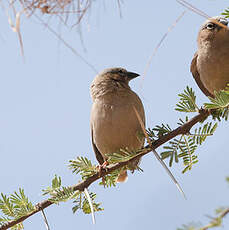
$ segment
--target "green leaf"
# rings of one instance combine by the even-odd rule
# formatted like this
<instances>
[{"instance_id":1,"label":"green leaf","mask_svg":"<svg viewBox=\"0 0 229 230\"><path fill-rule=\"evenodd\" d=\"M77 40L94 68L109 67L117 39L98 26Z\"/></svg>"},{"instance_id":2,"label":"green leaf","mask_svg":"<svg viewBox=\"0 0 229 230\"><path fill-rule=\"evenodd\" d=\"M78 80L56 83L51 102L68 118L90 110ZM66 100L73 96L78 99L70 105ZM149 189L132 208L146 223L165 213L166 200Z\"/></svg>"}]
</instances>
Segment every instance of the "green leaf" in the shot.
<instances>
[{"instance_id":1,"label":"green leaf","mask_svg":"<svg viewBox=\"0 0 229 230\"><path fill-rule=\"evenodd\" d=\"M61 177L57 177L57 175L55 175L53 180L52 181L52 185L50 188L49 186L45 189L41 190L43 191L43 195L47 195L48 194L52 196L56 196L55 195L57 191L57 190L61 188Z\"/></svg>"},{"instance_id":2,"label":"green leaf","mask_svg":"<svg viewBox=\"0 0 229 230\"><path fill-rule=\"evenodd\" d=\"M120 149L120 153L115 153L107 154L109 164L110 163L117 163L127 161L135 157L140 154L141 154L141 149L135 152L136 151L130 151L126 148L127 149Z\"/></svg>"},{"instance_id":3,"label":"green leaf","mask_svg":"<svg viewBox=\"0 0 229 230\"><path fill-rule=\"evenodd\" d=\"M179 147L182 143L182 140L183 136L182 134L179 140L175 138L176 139L174 139L168 143L170 145L164 146L162 147L167 150L165 152L164 150L161 154L162 159L166 159L166 158L170 157L169 164L170 168L172 165L174 159L177 164L179 162L178 155Z\"/></svg>"},{"instance_id":4,"label":"green leaf","mask_svg":"<svg viewBox=\"0 0 229 230\"><path fill-rule=\"evenodd\" d=\"M153 131L157 132L156 137L160 138L162 136L171 132L172 130L168 124L164 125L163 123L160 127L160 125L156 125L156 126L157 127L153 128Z\"/></svg>"},{"instance_id":5,"label":"green leaf","mask_svg":"<svg viewBox=\"0 0 229 230\"><path fill-rule=\"evenodd\" d=\"M19 193L15 192L8 197L2 193L1 194L0 205L0 209L5 216L2 216L0 219L0 226L5 224L11 221L16 220L21 217L29 214L35 209L31 202L30 203L27 196L26 198L26 196L23 189L19 188ZM15 229L20 230L18 229L23 229L23 223L20 223L12 227L11 228L11 229Z\"/></svg>"},{"instance_id":6,"label":"green leaf","mask_svg":"<svg viewBox=\"0 0 229 230\"><path fill-rule=\"evenodd\" d=\"M65 202L70 200L78 196L79 191L74 191L73 188L69 187L60 187L62 188L55 189L55 194L53 194L51 198L49 198L50 201L57 204L61 202Z\"/></svg>"},{"instance_id":7,"label":"green leaf","mask_svg":"<svg viewBox=\"0 0 229 230\"><path fill-rule=\"evenodd\" d=\"M80 193L73 202L74 204L73 208L72 209L73 213L74 213L79 210L82 210L85 214L89 214L91 213L91 209L88 201L85 195L82 195L82 193ZM93 209L94 207L94 212L100 211L105 210L99 206L101 206L101 203L97 203L95 202L96 194L94 193L89 193L90 197L92 201Z\"/></svg>"},{"instance_id":8,"label":"green leaf","mask_svg":"<svg viewBox=\"0 0 229 230\"><path fill-rule=\"evenodd\" d=\"M73 173L80 174L82 177L82 179L87 179L87 178L92 176L98 172L98 171L95 165L92 165L91 161L85 157L77 157L77 159L75 160L70 160L69 168L71 169Z\"/></svg>"},{"instance_id":9,"label":"green leaf","mask_svg":"<svg viewBox=\"0 0 229 230\"><path fill-rule=\"evenodd\" d=\"M212 123L213 122L208 122L201 127L195 129L194 134L191 134L190 137L193 137L193 142L194 142L198 145L200 145L205 141L207 136L212 136L217 127L218 124L216 122L213 126Z\"/></svg>"},{"instance_id":10,"label":"green leaf","mask_svg":"<svg viewBox=\"0 0 229 230\"><path fill-rule=\"evenodd\" d=\"M95 193L91 193L89 194L92 201L93 209L94 207L94 212L100 211L105 210L99 206L101 206L101 203L97 203L94 201L96 197L96 194ZM88 201L84 195L84 200L82 205L82 209L85 214L89 214L91 213L91 209Z\"/></svg>"},{"instance_id":11,"label":"green leaf","mask_svg":"<svg viewBox=\"0 0 229 230\"><path fill-rule=\"evenodd\" d=\"M2 199L0 199L0 209L3 213L5 215L9 217L13 217L17 216L15 214L15 210L13 205L10 201L10 198L5 195L2 192L1 195Z\"/></svg>"},{"instance_id":12,"label":"green leaf","mask_svg":"<svg viewBox=\"0 0 229 230\"><path fill-rule=\"evenodd\" d=\"M220 14L222 15L226 18L229 18L229 9L228 11L229 8L225 9L223 13Z\"/></svg>"},{"instance_id":13,"label":"green leaf","mask_svg":"<svg viewBox=\"0 0 229 230\"><path fill-rule=\"evenodd\" d=\"M174 109L181 112L198 112L199 110L198 106L196 104L196 98L195 94L193 90L187 86L186 89L185 91L184 89L184 93L179 94L180 100L176 106L178 106Z\"/></svg>"},{"instance_id":14,"label":"green leaf","mask_svg":"<svg viewBox=\"0 0 229 230\"><path fill-rule=\"evenodd\" d=\"M15 213L17 217L18 218L26 215L30 213L35 210L35 209L31 202L29 202L29 200L27 196L25 194L23 189L19 188L19 193L15 192L10 196L10 200L13 205L14 205Z\"/></svg>"},{"instance_id":15,"label":"green leaf","mask_svg":"<svg viewBox=\"0 0 229 230\"><path fill-rule=\"evenodd\" d=\"M220 109L225 108L229 106L229 93L227 91L223 90L222 90L218 92L215 92L215 98L213 98L209 97L209 98L211 102L212 103L205 103L204 105L206 109Z\"/></svg>"},{"instance_id":16,"label":"green leaf","mask_svg":"<svg viewBox=\"0 0 229 230\"><path fill-rule=\"evenodd\" d=\"M98 183L100 184L98 185L101 185L105 187L110 187L114 186L115 188L117 181L116 183L117 176L118 178L119 172L123 169L118 169L120 170L115 170L113 171L109 174L104 176L102 181Z\"/></svg>"}]
</instances>

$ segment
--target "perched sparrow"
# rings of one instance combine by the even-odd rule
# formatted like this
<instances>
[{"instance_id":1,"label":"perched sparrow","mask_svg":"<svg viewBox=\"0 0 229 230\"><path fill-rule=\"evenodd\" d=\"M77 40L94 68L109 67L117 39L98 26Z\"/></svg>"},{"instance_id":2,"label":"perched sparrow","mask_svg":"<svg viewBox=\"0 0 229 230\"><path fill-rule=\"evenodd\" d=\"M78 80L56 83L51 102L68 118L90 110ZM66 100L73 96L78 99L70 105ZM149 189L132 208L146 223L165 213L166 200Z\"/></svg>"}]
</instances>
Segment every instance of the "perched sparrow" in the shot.
<instances>
[{"instance_id":1,"label":"perched sparrow","mask_svg":"<svg viewBox=\"0 0 229 230\"><path fill-rule=\"evenodd\" d=\"M198 43L198 49L194 56L191 65L191 71L194 78L199 87L206 96L214 97L214 92L221 90L225 88L229 82L229 30L227 27L228 21L224 17L218 16L217 17L209 18L201 27L199 32L197 41Z\"/></svg>"},{"instance_id":2,"label":"perched sparrow","mask_svg":"<svg viewBox=\"0 0 229 230\"><path fill-rule=\"evenodd\" d=\"M143 124L145 124L145 115L143 105L140 99L136 93L132 91L129 85L129 81L139 76L140 75L121 68L109 68L97 75L93 81L90 89L93 102L91 113L91 132L93 148L97 159L101 166L107 159L107 154L116 153L123 153L119 150L127 148L131 151L140 149L144 143L144 138L140 122L137 117L136 112L139 114ZM127 174L126 170L123 170L118 177L117 182L124 182L127 178ZM128 169L134 170L140 162L138 160L128 165Z\"/></svg>"}]
</instances>

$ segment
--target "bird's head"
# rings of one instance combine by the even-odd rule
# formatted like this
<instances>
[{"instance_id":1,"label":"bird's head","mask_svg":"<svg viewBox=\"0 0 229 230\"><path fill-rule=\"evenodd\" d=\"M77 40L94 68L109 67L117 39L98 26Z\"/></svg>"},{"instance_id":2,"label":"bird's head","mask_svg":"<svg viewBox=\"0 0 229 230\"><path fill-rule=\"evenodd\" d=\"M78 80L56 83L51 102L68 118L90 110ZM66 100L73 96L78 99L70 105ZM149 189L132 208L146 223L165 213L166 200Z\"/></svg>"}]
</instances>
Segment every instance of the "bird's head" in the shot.
<instances>
[{"instance_id":1,"label":"bird's head","mask_svg":"<svg viewBox=\"0 0 229 230\"><path fill-rule=\"evenodd\" d=\"M110 68L106 69L99 74L98 77L98 78L103 79L107 79L122 83L126 83L128 84L130 80L131 80L139 76L139 74L132 72L130 72L123 68L117 67L119 68Z\"/></svg>"},{"instance_id":2,"label":"bird's head","mask_svg":"<svg viewBox=\"0 0 229 230\"><path fill-rule=\"evenodd\" d=\"M104 70L96 76L92 83L90 88L91 92L92 98L97 98L106 94L113 93L122 92L126 92L130 90L131 90L129 86L129 81L139 76L139 74L132 72L130 72L123 68L109 68Z\"/></svg>"},{"instance_id":3,"label":"bird's head","mask_svg":"<svg viewBox=\"0 0 229 230\"><path fill-rule=\"evenodd\" d=\"M214 41L219 39L222 41L225 39L229 41L229 28L227 27L228 23L227 19L221 16L216 16L206 20L202 26L201 26L198 37L198 42L201 46L201 42L210 41Z\"/></svg>"}]
</instances>

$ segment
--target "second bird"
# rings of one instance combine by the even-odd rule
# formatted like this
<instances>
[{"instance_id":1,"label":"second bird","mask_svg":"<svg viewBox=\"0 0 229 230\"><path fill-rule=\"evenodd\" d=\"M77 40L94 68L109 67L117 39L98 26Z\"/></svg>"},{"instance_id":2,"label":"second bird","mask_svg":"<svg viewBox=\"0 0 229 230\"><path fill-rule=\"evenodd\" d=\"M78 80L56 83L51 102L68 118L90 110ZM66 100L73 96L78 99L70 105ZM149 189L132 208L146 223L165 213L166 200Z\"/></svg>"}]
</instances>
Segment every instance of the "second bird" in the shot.
<instances>
[{"instance_id":1,"label":"second bird","mask_svg":"<svg viewBox=\"0 0 229 230\"><path fill-rule=\"evenodd\" d=\"M143 105L140 99L136 93L132 91L129 85L129 81L139 76L140 75L121 68L111 68L105 70L96 76L91 85L91 94L93 102L91 113L91 132L93 148L97 159L101 166L107 159L107 154L115 153L121 153L120 149L128 148L129 151L134 151L140 149L144 144L144 138L142 129L136 113L138 113L144 125L145 123L145 115ZM124 182L127 178L127 173L125 169L118 177L117 182ZM134 170L139 163L139 159L128 166L129 169Z\"/></svg>"},{"instance_id":2,"label":"second bird","mask_svg":"<svg viewBox=\"0 0 229 230\"><path fill-rule=\"evenodd\" d=\"M206 96L214 97L214 91L218 91L224 89L229 81L229 29L225 26L227 26L228 22L225 18L218 16L217 17L209 18L201 27L199 32L197 41L198 43L198 50L195 54L191 64L191 71L195 80L199 87Z\"/></svg>"}]
</instances>

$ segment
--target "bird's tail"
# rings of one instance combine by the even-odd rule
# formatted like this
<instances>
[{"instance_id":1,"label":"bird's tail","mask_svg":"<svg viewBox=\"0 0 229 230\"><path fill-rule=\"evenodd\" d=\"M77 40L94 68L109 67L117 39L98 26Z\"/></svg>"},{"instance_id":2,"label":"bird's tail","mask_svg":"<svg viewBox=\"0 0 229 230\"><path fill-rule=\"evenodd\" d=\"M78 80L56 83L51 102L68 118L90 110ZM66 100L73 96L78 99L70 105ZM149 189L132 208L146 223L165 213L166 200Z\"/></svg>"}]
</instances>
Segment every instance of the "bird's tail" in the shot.
<instances>
[{"instance_id":1,"label":"bird's tail","mask_svg":"<svg viewBox=\"0 0 229 230\"><path fill-rule=\"evenodd\" d=\"M126 182L128 178L127 172L128 171L125 170L121 171L117 179L116 178L116 182L121 183Z\"/></svg>"}]
</instances>

